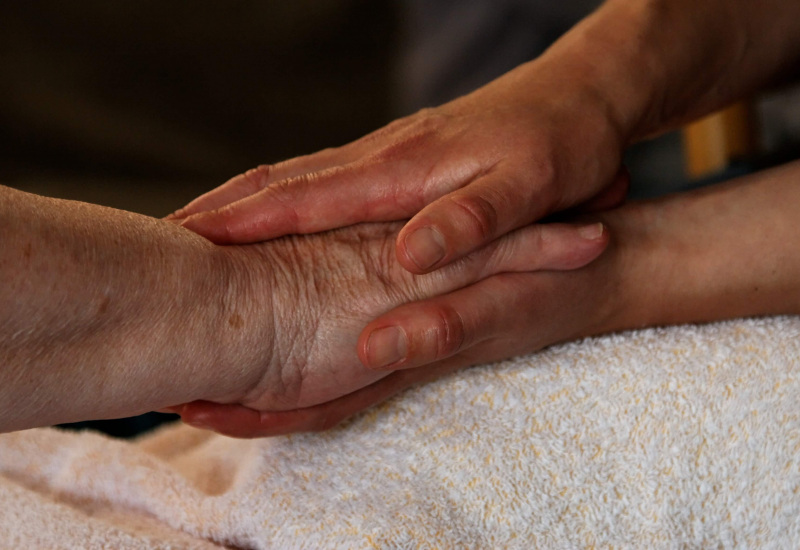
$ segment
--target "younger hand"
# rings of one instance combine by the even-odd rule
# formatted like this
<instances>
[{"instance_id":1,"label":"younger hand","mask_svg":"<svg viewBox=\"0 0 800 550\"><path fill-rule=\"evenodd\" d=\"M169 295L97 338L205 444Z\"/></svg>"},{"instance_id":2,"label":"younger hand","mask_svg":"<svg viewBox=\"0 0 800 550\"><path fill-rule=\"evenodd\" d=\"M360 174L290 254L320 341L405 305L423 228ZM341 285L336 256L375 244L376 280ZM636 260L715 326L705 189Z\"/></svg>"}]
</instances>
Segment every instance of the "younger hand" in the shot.
<instances>
[{"instance_id":1,"label":"younger hand","mask_svg":"<svg viewBox=\"0 0 800 550\"><path fill-rule=\"evenodd\" d=\"M606 107L591 90L562 84L580 81L574 75L562 74L558 64L538 61L525 65L471 94L444 105L409 116L348 145L248 171L194 201L171 217L182 220L184 226L218 243L251 243L289 234L318 232L361 222L411 219L397 236L396 253L403 267L413 273L426 273L453 262L505 234L554 213L583 204L597 210L620 204L627 190L627 177L620 167L623 139L611 122ZM566 250L564 239L547 242L555 250Z\"/></svg>"}]
</instances>

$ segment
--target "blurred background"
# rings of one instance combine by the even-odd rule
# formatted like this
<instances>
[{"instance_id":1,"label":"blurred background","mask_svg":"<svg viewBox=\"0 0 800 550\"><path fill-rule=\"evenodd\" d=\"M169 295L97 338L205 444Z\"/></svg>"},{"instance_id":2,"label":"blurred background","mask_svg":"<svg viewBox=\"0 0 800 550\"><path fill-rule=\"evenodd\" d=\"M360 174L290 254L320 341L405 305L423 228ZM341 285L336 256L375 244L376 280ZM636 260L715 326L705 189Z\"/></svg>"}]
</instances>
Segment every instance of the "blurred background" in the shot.
<instances>
[{"instance_id":1,"label":"blurred background","mask_svg":"<svg viewBox=\"0 0 800 550\"><path fill-rule=\"evenodd\" d=\"M396 118L462 95L541 53L549 44L600 3L596 0L394 0L303 0L283 1L135 0L61 2L54 0L0 2L0 184L46 195L88 201L161 217L245 169L348 142ZM771 155L745 159L705 178L704 182L797 154L800 131L800 105L796 88L763 97L756 105L758 136ZM633 175L633 197L648 197L698 184L685 176L681 136L676 132L634 148L626 159ZM101 424L118 436L148 426L152 416L123 424Z\"/></svg>"},{"instance_id":2,"label":"blurred background","mask_svg":"<svg viewBox=\"0 0 800 550\"><path fill-rule=\"evenodd\" d=\"M291 2L236 1L232 2L139 0L110 2L87 0L66 3L50 0L0 3L0 72L0 183L39 193L91 201L161 217L237 173L261 163L275 161L353 139L388 120L391 53L396 44L396 18L390 4L356 0L295 0Z\"/></svg>"}]
</instances>

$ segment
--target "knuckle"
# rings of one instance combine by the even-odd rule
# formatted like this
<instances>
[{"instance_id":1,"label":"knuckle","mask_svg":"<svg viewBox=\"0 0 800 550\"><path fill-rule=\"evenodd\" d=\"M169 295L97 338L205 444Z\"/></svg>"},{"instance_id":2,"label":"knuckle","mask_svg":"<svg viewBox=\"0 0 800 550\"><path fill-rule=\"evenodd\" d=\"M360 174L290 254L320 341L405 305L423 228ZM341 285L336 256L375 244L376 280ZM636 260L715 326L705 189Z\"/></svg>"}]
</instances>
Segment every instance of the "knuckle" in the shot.
<instances>
[{"instance_id":1,"label":"knuckle","mask_svg":"<svg viewBox=\"0 0 800 550\"><path fill-rule=\"evenodd\" d=\"M524 271L535 270L540 267L542 251L546 249L545 236L538 225L519 232L515 232L508 238L499 239L489 264L490 270L494 273L508 271Z\"/></svg>"},{"instance_id":2,"label":"knuckle","mask_svg":"<svg viewBox=\"0 0 800 550\"><path fill-rule=\"evenodd\" d=\"M557 181L558 171L556 160L556 154L550 142L546 142L538 146L538 153L533 160L533 174L535 178L545 185L553 184Z\"/></svg>"},{"instance_id":3,"label":"knuckle","mask_svg":"<svg viewBox=\"0 0 800 550\"><path fill-rule=\"evenodd\" d=\"M526 251L520 256L525 258L527 266L523 266L523 270L550 269L558 269L571 263L571 259L575 254L575 245L571 235L560 229L539 225L529 232L524 245Z\"/></svg>"},{"instance_id":4,"label":"knuckle","mask_svg":"<svg viewBox=\"0 0 800 550\"><path fill-rule=\"evenodd\" d=\"M451 117L442 113L439 108L429 107L427 108L423 108L414 115L414 126L419 133L437 132L446 126Z\"/></svg>"},{"instance_id":5,"label":"knuckle","mask_svg":"<svg viewBox=\"0 0 800 550\"><path fill-rule=\"evenodd\" d=\"M269 203L283 211L284 215L289 216L292 226L296 227L300 225L301 219L300 214L302 210L298 205L304 200L307 195L308 189L314 180L314 174L306 174L292 178L279 181L269 186L265 191L265 197L269 197Z\"/></svg>"},{"instance_id":6,"label":"knuckle","mask_svg":"<svg viewBox=\"0 0 800 550\"><path fill-rule=\"evenodd\" d=\"M232 205L226 205L226 206L218 210L216 214L217 218L216 223L218 229L221 233L220 237L227 242L231 242L236 232L236 224L238 217L235 207Z\"/></svg>"},{"instance_id":7,"label":"knuckle","mask_svg":"<svg viewBox=\"0 0 800 550\"><path fill-rule=\"evenodd\" d=\"M269 186L268 191L273 200L284 201L288 201L297 187L298 182L300 182L302 186L302 181L305 177L304 175L289 179L281 180Z\"/></svg>"},{"instance_id":8,"label":"knuckle","mask_svg":"<svg viewBox=\"0 0 800 550\"><path fill-rule=\"evenodd\" d=\"M559 171L555 163L552 159L548 158L537 163L535 167L535 174L539 184L540 194L552 194L557 197L560 191L559 178L560 176Z\"/></svg>"},{"instance_id":9,"label":"knuckle","mask_svg":"<svg viewBox=\"0 0 800 550\"><path fill-rule=\"evenodd\" d=\"M466 333L465 324L463 318L456 309L448 304L439 304L434 311L435 322L436 359L452 356L460 350L466 341Z\"/></svg>"},{"instance_id":10,"label":"knuckle","mask_svg":"<svg viewBox=\"0 0 800 550\"><path fill-rule=\"evenodd\" d=\"M434 109L425 109L403 120L400 124L387 126L386 130L388 135L384 136L390 140L371 157L374 162L384 162L418 157L420 151L424 151L437 141L442 139L443 131L447 127L448 117L438 112Z\"/></svg>"},{"instance_id":11,"label":"knuckle","mask_svg":"<svg viewBox=\"0 0 800 550\"><path fill-rule=\"evenodd\" d=\"M537 200L543 200L543 196L552 193L557 196L561 186L559 181L563 176L560 159L566 154L557 148L558 141L556 137L546 134L536 136L528 140L524 147L529 155L525 164L525 178L528 185L524 186L531 192L535 194Z\"/></svg>"},{"instance_id":12,"label":"knuckle","mask_svg":"<svg viewBox=\"0 0 800 550\"><path fill-rule=\"evenodd\" d=\"M493 238L497 233L499 216L497 207L489 200L479 195L467 196L457 196L450 198L451 205L461 213L461 217L467 225L466 230L485 242Z\"/></svg>"},{"instance_id":13,"label":"knuckle","mask_svg":"<svg viewBox=\"0 0 800 550\"><path fill-rule=\"evenodd\" d=\"M261 191L269 185L270 173L271 175L273 169L271 165L261 165L248 170L243 174L241 182L251 194Z\"/></svg>"},{"instance_id":14,"label":"knuckle","mask_svg":"<svg viewBox=\"0 0 800 550\"><path fill-rule=\"evenodd\" d=\"M554 246L558 244L556 237L551 228L538 224L528 230L525 236L523 247L525 252L529 255L532 255L534 260L538 260L540 254L552 250Z\"/></svg>"}]
</instances>

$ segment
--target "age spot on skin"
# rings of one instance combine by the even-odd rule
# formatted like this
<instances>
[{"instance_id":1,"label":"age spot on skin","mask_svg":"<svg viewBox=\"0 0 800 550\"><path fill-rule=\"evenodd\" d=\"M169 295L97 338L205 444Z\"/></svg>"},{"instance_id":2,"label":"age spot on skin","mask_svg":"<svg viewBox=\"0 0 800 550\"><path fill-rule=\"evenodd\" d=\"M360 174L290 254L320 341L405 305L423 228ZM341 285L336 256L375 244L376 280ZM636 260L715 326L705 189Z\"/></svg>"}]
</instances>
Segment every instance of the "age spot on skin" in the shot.
<instances>
[{"instance_id":1,"label":"age spot on skin","mask_svg":"<svg viewBox=\"0 0 800 550\"><path fill-rule=\"evenodd\" d=\"M241 329L244 325L244 321L242 317L238 314L234 314L229 318L228 322L231 327L235 329Z\"/></svg>"},{"instance_id":2,"label":"age spot on skin","mask_svg":"<svg viewBox=\"0 0 800 550\"><path fill-rule=\"evenodd\" d=\"M105 313L108 309L110 302L110 297L108 296L104 296L99 306L97 311L98 315L101 315Z\"/></svg>"},{"instance_id":3,"label":"age spot on skin","mask_svg":"<svg viewBox=\"0 0 800 550\"><path fill-rule=\"evenodd\" d=\"M30 259L32 254L32 243L28 242L24 247L23 250L23 254L25 259Z\"/></svg>"}]
</instances>

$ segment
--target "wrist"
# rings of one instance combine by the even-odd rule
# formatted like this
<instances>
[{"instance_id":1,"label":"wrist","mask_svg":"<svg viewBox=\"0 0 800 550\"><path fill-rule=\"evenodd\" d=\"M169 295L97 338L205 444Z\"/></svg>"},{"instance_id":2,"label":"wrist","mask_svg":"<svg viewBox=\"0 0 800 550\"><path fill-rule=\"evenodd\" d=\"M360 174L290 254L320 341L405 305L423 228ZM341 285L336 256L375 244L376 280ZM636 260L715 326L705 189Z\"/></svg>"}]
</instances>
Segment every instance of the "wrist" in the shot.
<instances>
[{"instance_id":1,"label":"wrist","mask_svg":"<svg viewBox=\"0 0 800 550\"><path fill-rule=\"evenodd\" d=\"M268 257L268 248L255 245L241 246L215 246L209 252L207 263L211 268L210 296L215 296L217 301L213 314L215 362L209 366L214 376L206 390L203 400L221 403L244 402L250 393L260 384L273 361L276 317L272 292L275 287L275 262Z\"/></svg>"},{"instance_id":2,"label":"wrist","mask_svg":"<svg viewBox=\"0 0 800 550\"><path fill-rule=\"evenodd\" d=\"M632 203L602 216L612 236L612 244L597 264L612 287L606 331L683 323L706 322L748 316L800 313L800 301L796 289L800 274L800 257L787 246L800 229L795 207L800 201L800 188L796 184L800 171L800 164L789 165L702 190L665 197L656 201Z\"/></svg>"},{"instance_id":3,"label":"wrist","mask_svg":"<svg viewBox=\"0 0 800 550\"><path fill-rule=\"evenodd\" d=\"M544 74L556 74L560 83L567 83L572 90L571 94L585 97L599 115L613 131L616 139L623 148L639 138L644 128L659 125L654 119L653 105L657 100L657 92L662 89L660 60L651 53L645 28L651 24L652 15L648 14L649 2L612 2L606 3L594 13L582 21L555 43L536 62L543 64Z\"/></svg>"}]
</instances>

